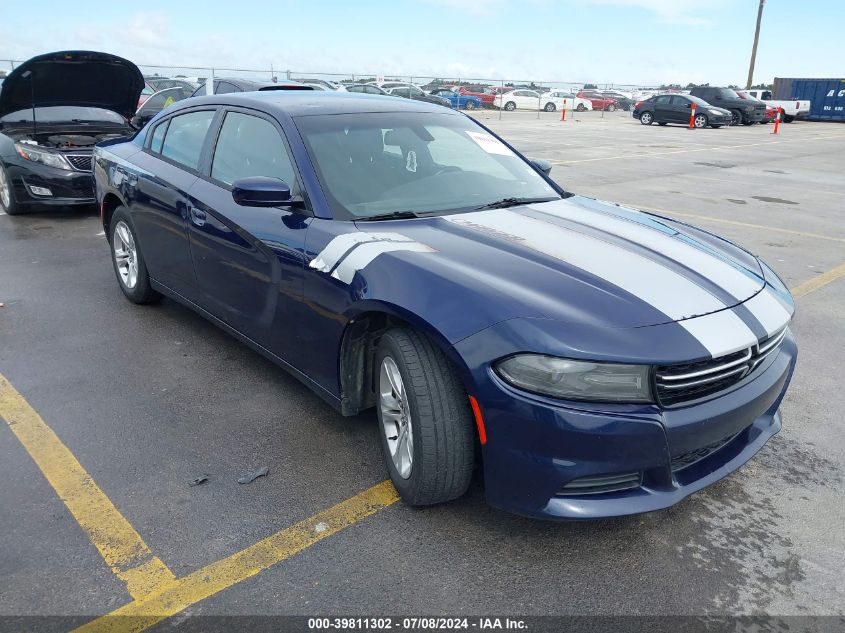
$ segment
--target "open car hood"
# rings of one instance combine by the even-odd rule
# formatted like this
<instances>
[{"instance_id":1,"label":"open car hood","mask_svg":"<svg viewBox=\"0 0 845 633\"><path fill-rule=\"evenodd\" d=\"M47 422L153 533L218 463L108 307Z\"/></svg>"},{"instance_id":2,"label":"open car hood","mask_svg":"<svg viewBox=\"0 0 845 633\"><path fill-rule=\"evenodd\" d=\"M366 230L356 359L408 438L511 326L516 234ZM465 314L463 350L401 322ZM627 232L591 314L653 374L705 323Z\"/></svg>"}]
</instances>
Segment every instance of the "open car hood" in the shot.
<instances>
[{"instance_id":1,"label":"open car hood","mask_svg":"<svg viewBox=\"0 0 845 633\"><path fill-rule=\"evenodd\" d=\"M128 119L132 117L137 107L140 94L144 87L144 79L136 65L129 61L111 54L88 51L61 51L33 57L16 68L5 78L0 96L0 116L34 107L63 106L83 106L100 108L116 112Z\"/></svg>"}]
</instances>

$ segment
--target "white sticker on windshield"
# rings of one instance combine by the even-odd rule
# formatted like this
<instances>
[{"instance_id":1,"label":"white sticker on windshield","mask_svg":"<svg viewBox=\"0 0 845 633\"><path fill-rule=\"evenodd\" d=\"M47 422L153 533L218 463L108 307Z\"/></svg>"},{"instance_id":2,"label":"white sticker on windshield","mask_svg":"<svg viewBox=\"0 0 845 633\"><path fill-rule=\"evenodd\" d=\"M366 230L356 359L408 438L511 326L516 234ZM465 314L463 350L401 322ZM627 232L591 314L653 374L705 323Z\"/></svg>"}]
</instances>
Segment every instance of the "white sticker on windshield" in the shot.
<instances>
[{"instance_id":1,"label":"white sticker on windshield","mask_svg":"<svg viewBox=\"0 0 845 633\"><path fill-rule=\"evenodd\" d=\"M417 156L415 151L410 151L407 153L406 166L406 170L415 173L417 170Z\"/></svg>"},{"instance_id":2,"label":"white sticker on windshield","mask_svg":"<svg viewBox=\"0 0 845 633\"><path fill-rule=\"evenodd\" d=\"M510 149L500 141L494 137L486 133L467 131L467 135L474 141L484 150L488 153L501 155L512 156L514 155Z\"/></svg>"}]
</instances>

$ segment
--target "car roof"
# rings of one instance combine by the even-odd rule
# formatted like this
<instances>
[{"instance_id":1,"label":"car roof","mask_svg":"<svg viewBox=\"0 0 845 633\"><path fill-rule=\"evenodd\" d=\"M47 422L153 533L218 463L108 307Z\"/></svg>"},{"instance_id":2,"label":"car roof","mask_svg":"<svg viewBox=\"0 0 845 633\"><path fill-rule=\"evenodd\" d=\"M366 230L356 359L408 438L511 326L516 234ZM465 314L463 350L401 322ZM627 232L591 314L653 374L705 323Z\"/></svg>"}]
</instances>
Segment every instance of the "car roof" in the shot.
<instances>
[{"instance_id":1,"label":"car roof","mask_svg":"<svg viewBox=\"0 0 845 633\"><path fill-rule=\"evenodd\" d=\"M181 109L204 104L231 105L255 108L267 112L292 116L328 114L341 114L361 112L422 112L458 114L453 111L436 104L387 96L345 92L306 90L274 90L223 94L193 97L177 102L175 109Z\"/></svg>"}]
</instances>

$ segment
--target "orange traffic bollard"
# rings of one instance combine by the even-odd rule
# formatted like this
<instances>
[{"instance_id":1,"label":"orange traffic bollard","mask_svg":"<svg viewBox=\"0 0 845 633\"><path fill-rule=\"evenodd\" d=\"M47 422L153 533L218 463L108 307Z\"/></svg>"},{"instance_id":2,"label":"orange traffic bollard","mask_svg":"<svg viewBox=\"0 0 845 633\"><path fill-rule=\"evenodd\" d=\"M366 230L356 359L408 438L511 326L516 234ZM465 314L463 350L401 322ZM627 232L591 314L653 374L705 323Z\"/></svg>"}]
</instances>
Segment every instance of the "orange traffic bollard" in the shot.
<instances>
[{"instance_id":1,"label":"orange traffic bollard","mask_svg":"<svg viewBox=\"0 0 845 633\"><path fill-rule=\"evenodd\" d=\"M563 103L561 121L565 121L566 119L566 99L563 99Z\"/></svg>"},{"instance_id":2,"label":"orange traffic bollard","mask_svg":"<svg viewBox=\"0 0 845 633\"><path fill-rule=\"evenodd\" d=\"M779 125L781 120L782 112L782 108L778 105L777 111L776 118L775 118L773 134L778 134L779 130Z\"/></svg>"},{"instance_id":3,"label":"orange traffic bollard","mask_svg":"<svg viewBox=\"0 0 845 633\"><path fill-rule=\"evenodd\" d=\"M691 113L689 121L689 129L694 129L694 123L696 111L696 103L692 101L691 108Z\"/></svg>"}]
</instances>

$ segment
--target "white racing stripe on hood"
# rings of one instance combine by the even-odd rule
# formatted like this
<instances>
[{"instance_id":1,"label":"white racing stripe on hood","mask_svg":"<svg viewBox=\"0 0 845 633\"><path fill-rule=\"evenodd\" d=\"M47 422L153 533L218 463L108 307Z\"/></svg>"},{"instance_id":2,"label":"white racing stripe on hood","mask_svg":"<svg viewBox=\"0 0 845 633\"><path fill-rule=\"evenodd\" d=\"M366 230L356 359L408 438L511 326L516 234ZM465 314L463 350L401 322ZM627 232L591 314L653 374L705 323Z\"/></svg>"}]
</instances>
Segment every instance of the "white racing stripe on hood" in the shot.
<instances>
[{"instance_id":1,"label":"white racing stripe on hood","mask_svg":"<svg viewBox=\"0 0 845 633\"><path fill-rule=\"evenodd\" d=\"M309 266L323 272L329 273L347 252L357 244L376 241L408 243L414 240L397 233L370 233L357 231L340 235L332 239L316 257L310 262Z\"/></svg>"},{"instance_id":2,"label":"white racing stripe on hood","mask_svg":"<svg viewBox=\"0 0 845 633\"><path fill-rule=\"evenodd\" d=\"M693 336L706 348L713 358L732 353L747 348L756 342L757 338L740 317L730 309L678 322L678 324Z\"/></svg>"},{"instance_id":3,"label":"white racing stripe on hood","mask_svg":"<svg viewBox=\"0 0 845 633\"><path fill-rule=\"evenodd\" d=\"M689 279L663 265L640 254L557 225L506 210L492 210L457 216L445 216L446 220L505 239L518 242L524 246L570 264L609 282L646 302L674 321L721 310L727 307L722 301Z\"/></svg>"},{"instance_id":4,"label":"white racing stripe on hood","mask_svg":"<svg viewBox=\"0 0 845 633\"><path fill-rule=\"evenodd\" d=\"M529 207L534 211L587 225L641 245L657 252L700 274L722 288L739 301L744 301L759 291L763 284L762 279L757 280L721 259L717 254L710 252L704 247L698 247L682 238L675 237L667 232L671 230L668 226L665 233L658 229L610 214L585 209L574 204L570 204L563 210L554 210L541 207Z\"/></svg>"},{"instance_id":5,"label":"white racing stripe on hood","mask_svg":"<svg viewBox=\"0 0 845 633\"><path fill-rule=\"evenodd\" d=\"M770 336L775 333L780 331L791 319L791 314L767 286L759 293L743 304L749 310Z\"/></svg>"},{"instance_id":6,"label":"white racing stripe on hood","mask_svg":"<svg viewBox=\"0 0 845 633\"><path fill-rule=\"evenodd\" d=\"M756 337L746 323L720 300L694 282L669 268L640 254L574 231L507 210L497 210L444 218L457 224L485 232L500 238L515 242L568 263L603 279L648 303L687 330L714 357L748 347L756 342Z\"/></svg>"}]
</instances>

